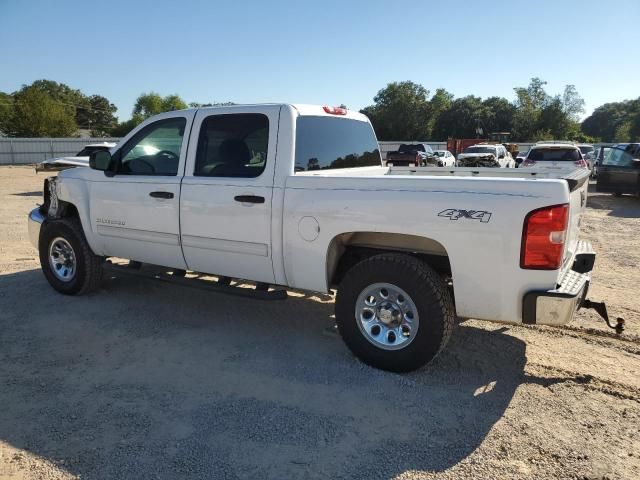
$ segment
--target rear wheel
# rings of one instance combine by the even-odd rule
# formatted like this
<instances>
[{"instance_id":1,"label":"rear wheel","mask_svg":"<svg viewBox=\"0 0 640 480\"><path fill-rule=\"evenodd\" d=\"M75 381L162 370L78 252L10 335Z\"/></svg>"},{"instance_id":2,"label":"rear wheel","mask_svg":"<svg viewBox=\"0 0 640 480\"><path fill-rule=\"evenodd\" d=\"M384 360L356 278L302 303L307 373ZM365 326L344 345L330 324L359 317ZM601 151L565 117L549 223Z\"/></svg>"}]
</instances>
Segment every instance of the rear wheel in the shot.
<instances>
[{"instance_id":1,"label":"rear wheel","mask_svg":"<svg viewBox=\"0 0 640 480\"><path fill-rule=\"evenodd\" d=\"M452 331L455 317L453 303L448 289L442 278L425 263L411 256L402 254L380 254L362 261L347 272L338 290L336 301L336 317L338 328L348 348L364 362L374 367L396 372L405 372L417 369L432 360L446 344Z\"/></svg>"},{"instance_id":2,"label":"rear wheel","mask_svg":"<svg viewBox=\"0 0 640 480\"><path fill-rule=\"evenodd\" d=\"M47 280L54 289L61 293L70 295L83 294L87 293L98 288L102 277L102 258L93 254L86 240L79 221L75 219L62 219L45 222L42 226L39 241L39 253L41 268Z\"/></svg>"}]
</instances>

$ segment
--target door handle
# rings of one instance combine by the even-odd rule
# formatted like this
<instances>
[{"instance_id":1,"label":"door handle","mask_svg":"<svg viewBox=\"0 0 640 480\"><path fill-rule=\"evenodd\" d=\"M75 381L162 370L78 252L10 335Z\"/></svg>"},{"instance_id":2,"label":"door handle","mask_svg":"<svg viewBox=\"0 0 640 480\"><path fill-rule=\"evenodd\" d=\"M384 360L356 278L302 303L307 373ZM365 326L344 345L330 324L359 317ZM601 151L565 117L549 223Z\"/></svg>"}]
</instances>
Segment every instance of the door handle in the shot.
<instances>
[{"instance_id":1,"label":"door handle","mask_svg":"<svg viewBox=\"0 0 640 480\"><path fill-rule=\"evenodd\" d=\"M251 203L260 204L265 202L265 198L261 196L249 195L239 195L234 197L234 200L238 202L245 203Z\"/></svg>"},{"instance_id":2,"label":"door handle","mask_svg":"<svg viewBox=\"0 0 640 480\"><path fill-rule=\"evenodd\" d=\"M170 199L174 197L174 195L172 192L160 191L154 191L149 193L149 197L150 196L154 198Z\"/></svg>"}]
</instances>

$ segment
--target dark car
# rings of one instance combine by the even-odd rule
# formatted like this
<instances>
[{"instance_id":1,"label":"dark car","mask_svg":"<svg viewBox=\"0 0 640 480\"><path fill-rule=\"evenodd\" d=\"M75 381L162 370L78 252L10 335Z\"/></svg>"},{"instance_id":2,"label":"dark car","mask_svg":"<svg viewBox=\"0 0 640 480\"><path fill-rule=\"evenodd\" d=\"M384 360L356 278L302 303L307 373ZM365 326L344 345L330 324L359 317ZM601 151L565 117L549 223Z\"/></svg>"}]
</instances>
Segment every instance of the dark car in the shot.
<instances>
[{"instance_id":1,"label":"dark car","mask_svg":"<svg viewBox=\"0 0 640 480\"><path fill-rule=\"evenodd\" d=\"M626 194L640 194L640 143L622 143L612 146L598 166L597 191L612 193L615 195Z\"/></svg>"},{"instance_id":2,"label":"dark car","mask_svg":"<svg viewBox=\"0 0 640 480\"><path fill-rule=\"evenodd\" d=\"M419 144L401 144L398 151L388 152L386 159L386 164L396 166L418 166L437 165L437 159L430 145L421 143Z\"/></svg>"}]
</instances>

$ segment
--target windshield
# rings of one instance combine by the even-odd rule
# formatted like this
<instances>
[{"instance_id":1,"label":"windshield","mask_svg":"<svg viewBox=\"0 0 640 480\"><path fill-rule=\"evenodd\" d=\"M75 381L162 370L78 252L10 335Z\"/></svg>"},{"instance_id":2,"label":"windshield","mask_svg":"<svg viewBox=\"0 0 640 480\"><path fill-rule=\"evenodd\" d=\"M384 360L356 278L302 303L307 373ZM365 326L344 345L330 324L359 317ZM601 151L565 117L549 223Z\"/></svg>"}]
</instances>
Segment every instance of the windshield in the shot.
<instances>
[{"instance_id":1,"label":"windshield","mask_svg":"<svg viewBox=\"0 0 640 480\"><path fill-rule=\"evenodd\" d=\"M380 166L382 163L377 141L373 129L369 123L351 119L328 117L300 116L297 120L296 132L295 171L306 171L367 166Z\"/></svg>"},{"instance_id":2,"label":"windshield","mask_svg":"<svg viewBox=\"0 0 640 480\"><path fill-rule=\"evenodd\" d=\"M496 151L495 148L489 147L476 147L472 146L465 149L464 153L483 153L496 155Z\"/></svg>"},{"instance_id":3,"label":"windshield","mask_svg":"<svg viewBox=\"0 0 640 480\"><path fill-rule=\"evenodd\" d=\"M443 151L435 151L434 154L439 157L443 157L445 156L445 152Z\"/></svg>"},{"instance_id":4,"label":"windshield","mask_svg":"<svg viewBox=\"0 0 640 480\"><path fill-rule=\"evenodd\" d=\"M94 152L96 151L100 151L102 150L107 151L110 149L106 146L86 146L88 147L84 147L81 151L76 154L76 157L89 156Z\"/></svg>"},{"instance_id":5,"label":"windshield","mask_svg":"<svg viewBox=\"0 0 640 480\"><path fill-rule=\"evenodd\" d=\"M579 150L575 148L553 148L537 148L533 149L529 152L528 159L535 161L576 161L581 160L581 156Z\"/></svg>"},{"instance_id":6,"label":"windshield","mask_svg":"<svg viewBox=\"0 0 640 480\"><path fill-rule=\"evenodd\" d=\"M405 144L401 145L398 151L401 153L411 153L419 151L423 152L425 149L423 145L419 144L412 145L408 144Z\"/></svg>"}]
</instances>

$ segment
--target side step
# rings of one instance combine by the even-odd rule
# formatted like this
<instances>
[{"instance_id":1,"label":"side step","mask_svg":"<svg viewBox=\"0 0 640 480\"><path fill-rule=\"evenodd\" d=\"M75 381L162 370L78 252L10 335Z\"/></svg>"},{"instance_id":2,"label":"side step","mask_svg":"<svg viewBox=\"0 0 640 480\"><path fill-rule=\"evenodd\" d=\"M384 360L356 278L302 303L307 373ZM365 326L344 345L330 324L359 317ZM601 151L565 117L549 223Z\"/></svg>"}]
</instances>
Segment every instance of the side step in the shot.
<instances>
[{"instance_id":1,"label":"side step","mask_svg":"<svg viewBox=\"0 0 640 480\"><path fill-rule=\"evenodd\" d=\"M173 284L181 286L194 288L262 300L284 300L288 298L287 291L281 288L277 289L269 290L267 284L257 283L255 289L249 288L244 288L231 284L228 277L218 277L223 280L214 281L195 278L187 278L178 270L171 275L165 270L146 272L143 270L132 268L128 265L117 265L108 261L103 264L103 269L107 272L117 275L121 274Z\"/></svg>"}]
</instances>

